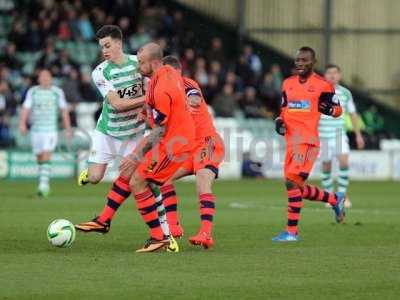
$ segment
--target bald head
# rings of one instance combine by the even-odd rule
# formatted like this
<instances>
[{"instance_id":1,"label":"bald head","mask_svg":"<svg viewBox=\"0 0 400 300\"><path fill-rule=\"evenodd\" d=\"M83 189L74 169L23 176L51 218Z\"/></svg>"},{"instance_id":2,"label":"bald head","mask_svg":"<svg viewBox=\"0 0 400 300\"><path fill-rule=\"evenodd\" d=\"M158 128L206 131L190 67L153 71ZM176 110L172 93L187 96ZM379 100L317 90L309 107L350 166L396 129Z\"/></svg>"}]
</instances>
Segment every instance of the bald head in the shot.
<instances>
[{"instance_id":1,"label":"bald head","mask_svg":"<svg viewBox=\"0 0 400 300\"><path fill-rule=\"evenodd\" d=\"M163 51L159 45L153 42L146 44L139 49L137 56L138 58L139 68L142 75L150 77L152 76L154 72L162 66Z\"/></svg>"},{"instance_id":2,"label":"bald head","mask_svg":"<svg viewBox=\"0 0 400 300\"><path fill-rule=\"evenodd\" d=\"M150 60L159 60L161 61L163 57L163 51L160 46L159 44L152 42L146 44L139 49L139 54L143 53L143 54L148 56Z\"/></svg>"}]
</instances>

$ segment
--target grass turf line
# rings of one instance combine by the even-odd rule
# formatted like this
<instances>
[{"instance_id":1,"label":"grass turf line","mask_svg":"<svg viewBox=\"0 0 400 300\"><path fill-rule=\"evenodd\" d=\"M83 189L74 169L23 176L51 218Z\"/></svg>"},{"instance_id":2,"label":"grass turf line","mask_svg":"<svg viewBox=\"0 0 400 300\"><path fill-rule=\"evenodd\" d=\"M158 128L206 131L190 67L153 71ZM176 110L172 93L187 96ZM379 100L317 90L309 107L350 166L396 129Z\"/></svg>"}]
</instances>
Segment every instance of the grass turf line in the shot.
<instances>
[{"instance_id":1,"label":"grass turf line","mask_svg":"<svg viewBox=\"0 0 400 300\"><path fill-rule=\"evenodd\" d=\"M54 218L65 218L75 223L88 220L101 211L109 184L80 188L72 181L53 181L52 194L47 200L34 197L35 181L1 181L0 189L0 299L227 299L320 299L322 295L326 299L397 299L400 294L400 204L398 200L399 184L394 182L355 182L351 184L350 195L354 208L349 210L346 225L335 225L332 211L324 208L322 204L306 202L300 223L302 241L296 244L273 244L270 238L284 228L286 215L286 198L282 182L268 180L243 182L220 181L216 183L217 208L215 232L216 247L208 251L190 246L186 239L197 231L199 223L198 206L193 183L178 183L177 188L181 201L179 205L186 236L179 242L182 250L179 254L158 253L146 255L135 254L134 250L141 246L147 236L147 230L140 218L131 197L121 208L112 225L111 231L108 235L78 233L72 248L60 249L53 247L47 242L46 233L47 226Z\"/></svg>"}]
</instances>

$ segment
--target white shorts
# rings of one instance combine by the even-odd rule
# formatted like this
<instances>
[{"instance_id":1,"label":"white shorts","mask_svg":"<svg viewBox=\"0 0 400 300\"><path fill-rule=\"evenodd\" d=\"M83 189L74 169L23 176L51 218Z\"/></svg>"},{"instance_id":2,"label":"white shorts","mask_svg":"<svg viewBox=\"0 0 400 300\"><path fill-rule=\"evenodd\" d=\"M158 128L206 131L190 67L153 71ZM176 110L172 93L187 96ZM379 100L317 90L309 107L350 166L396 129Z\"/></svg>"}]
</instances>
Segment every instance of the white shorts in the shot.
<instances>
[{"instance_id":1,"label":"white shorts","mask_svg":"<svg viewBox=\"0 0 400 300\"><path fill-rule=\"evenodd\" d=\"M335 138L320 138L320 159L325 162L326 161L330 161L335 157L345 154L349 154L350 150L348 138L346 134L343 134Z\"/></svg>"},{"instance_id":2,"label":"white shorts","mask_svg":"<svg viewBox=\"0 0 400 300\"><path fill-rule=\"evenodd\" d=\"M102 133L102 132L95 130L92 139L92 144L88 160L89 163L107 164L114 161L117 157L121 158L126 156L132 153L140 140L140 138L127 140L120 140L116 138Z\"/></svg>"},{"instance_id":3,"label":"white shorts","mask_svg":"<svg viewBox=\"0 0 400 300\"><path fill-rule=\"evenodd\" d=\"M41 153L44 152L53 152L55 149L57 145L58 137L58 133L56 132L31 132L31 141L33 153L36 155Z\"/></svg>"}]
</instances>

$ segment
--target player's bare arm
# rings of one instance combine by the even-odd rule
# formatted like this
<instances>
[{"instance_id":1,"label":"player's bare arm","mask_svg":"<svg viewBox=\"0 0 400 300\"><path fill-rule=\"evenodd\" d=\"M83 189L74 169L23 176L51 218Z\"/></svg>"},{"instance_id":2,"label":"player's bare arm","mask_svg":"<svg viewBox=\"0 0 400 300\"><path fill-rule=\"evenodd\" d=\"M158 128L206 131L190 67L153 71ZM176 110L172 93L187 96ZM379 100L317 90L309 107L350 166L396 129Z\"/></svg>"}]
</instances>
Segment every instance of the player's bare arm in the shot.
<instances>
[{"instance_id":1,"label":"player's bare arm","mask_svg":"<svg viewBox=\"0 0 400 300\"><path fill-rule=\"evenodd\" d=\"M358 125L358 121L359 117L357 113L352 113L350 114L353 130L355 134L357 147L358 149L362 149L365 147L365 143L361 133L360 129Z\"/></svg>"},{"instance_id":2,"label":"player's bare arm","mask_svg":"<svg viewBox=\"0 0 400 300\"><path fill-rule=\"evenodd\" d=\"M144 103L145 100L145 96L141 96L133 99L123 99L119 97L118 93L114 91L110 91L107 95L108 102L118 111L122 111L129 110L142 107Z\"/></svg>"},{"instance_id":3,"label":"player's bare arm","mask_svg":"<svg viewBox=\"0 0 400 300\"><path fill-rule=\"evenodd\" d=\"M22 135L26 135L28 130L27 125L27 121L29 116L30 110L31 109L25 108L23 107L21 110L19 124L19 129Z\"/></svg>"},{"instance_id":4,"label":"player's bare arm","mask_svg":"<svg viewBox=\"0 0 400 300\"><path fill-rule=\"evenodd\" d=\"M66 133L66 137L69 138L73 137L72 136L72 131L70 117L69 113L69 109L62 109L61 112L62 120L64 128Z\"/></svg>"},{"instance_id":5,"label":"player's bare arm","mask_svg":"<svg viewBox=\"0 0 400 300\"><path fill-rule=\"evenodd\" d=\"M135 152L127 156L121 161L120 170L122 172L128 172L129 170L133 170L142 159L148 151L150 151L153 147L159 143L165 134L166 130L165 125L156 125L151 131L149 135L145 138L143 140L138 146L135 151Z\"/></svg>"}]
</instances>

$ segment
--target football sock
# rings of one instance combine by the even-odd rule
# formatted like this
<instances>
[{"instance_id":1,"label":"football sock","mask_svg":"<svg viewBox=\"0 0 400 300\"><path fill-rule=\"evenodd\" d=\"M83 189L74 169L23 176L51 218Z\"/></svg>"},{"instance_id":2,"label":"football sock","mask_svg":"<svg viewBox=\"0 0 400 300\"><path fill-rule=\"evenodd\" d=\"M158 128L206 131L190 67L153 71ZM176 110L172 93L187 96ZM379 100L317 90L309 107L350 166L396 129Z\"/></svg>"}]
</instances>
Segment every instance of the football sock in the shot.
<instances>
[{"instance_id":1,"label":"football sock","mask_svg":"<svg viewBox=\"0 0 400 300\"><path fill-rule=\"evenodd\" d=\"M131 193L131 189L130 188L128 179L124 177L119 176L114 182L110 191L107 196L107 202L104 207L102 212L98 218L98 221L104 223L108 221L111 222L115 213L123 202L128 198Z\"/></svg>"},{"instance_id":2,"label":"football sock","mask_svg":"<svg viewBox=\"0 0 400 300\"><path fill-rule=\"evenodd\" d=\"M313 201L319 201L326 202L332 205L336 205L336 196L334 193L322 190L315 186L311 185L305 185L303 190L302 197L302 198Z\"/></svg>"},{"instance_id":3,"label":"football sock","mask_svg":"<svg viewBox=\"0 0 400 300\"><path fill-rule=\"evenodd\" d=\"M157 209L159 219L164 236L167 238L170 236L170 232L169 227L167 220L167 217L166 210L163 203L163 197L162 195L159 187L155 185L151 185L151 190L155 198Z\"/></svg>"},{"instance_id":4,"label":"football sock","mask_svg":"<svg viewBox=\"0 0 400 300\"><path fill-rule=\"evenodd\" d=\"M293 234L297 234L298 232L298 224L300 217L301 208L303 207L302 194L300 188L295 188L287 191L288 199L288 219L287 226L286 230L291 233Z\"/></svg>"},{"instance_id":5,"label":"football sock","mask_svg":"<svg viewBox=\"0 0 400 300\"><path fill-rule=\"evenodd\" d=\"M338 186L338 192L341 192L345 194L347 193L347 189L349 184L349 169L347 168L341 168L339 169Z\"/></svg>"},{"instance_id":6,"label":"football sock","mask_svg":"<svg viewBox=\"0 0 400 300\"><path fill-rule=\"evenodd\" d=\"M160 189L162 194L163 202L165 207L168 223L168 224L172 225L176 225L180 223L179 222L177 211L177 207L178 199L175 190L174 185L170 184L166 184L168 185L162 185Z\"/></svg>"},{"instance_id":7,"label":"football sock","mask_svg":"<svg viewBox=\"0 0 400 300\"><path fill-rule=\"evenodd\" d=\"M323 171L322 174L322 185L323 189L329 192L332 192L333 190L333 180L332 175L330 171L328 172Z\"/></svg>"},{"instance_id":8,"label":"football sock","mask_svg":"<svg viewBox=\"0 0 400 300\"><path fill-rule=\"evenodd\" d=\"M138 209L143 219L150 229L150 234L153 239L160 240L164 240L164 234L162 230L161 225L158 214L156 200L151 190L147 187L145 191L140 193L135 194L135 198Z\"/></svg>"},{"instance_id":9,"label":"football sock","mask_svg":"<svg viewBox=\"0 0 400 300\"><path fill-rule=\"evenodd\" d=\"M200 231L205 232L211 235L213 223L213 219L215 212L215 198L213 194L209 193L199 194L200 209L201 223L201 227Z\"/></svg>"},{"instance_id":10,"label":"football sock","mask_svg":"<svg viewBox=\"0 0 400 300\"><path fill-rule=\"evenodd\" d=\"M48 188L49 186L50 177L51 169L51 165L49 161L45 161L47 162L43 162L39 163L38 169L39 175L39 189L42 188Z\"/></svg>"}]
</instances>

